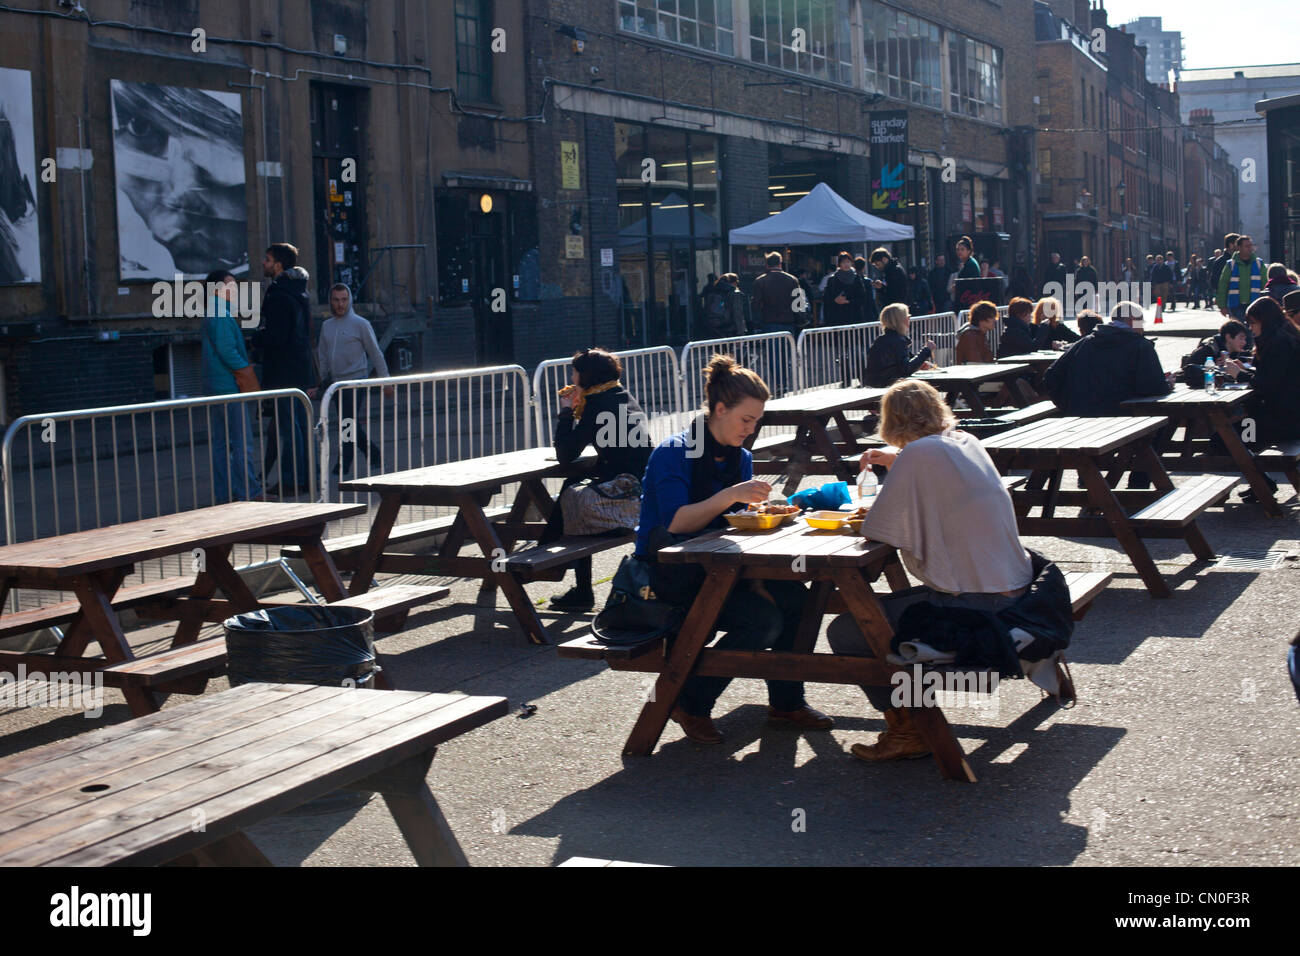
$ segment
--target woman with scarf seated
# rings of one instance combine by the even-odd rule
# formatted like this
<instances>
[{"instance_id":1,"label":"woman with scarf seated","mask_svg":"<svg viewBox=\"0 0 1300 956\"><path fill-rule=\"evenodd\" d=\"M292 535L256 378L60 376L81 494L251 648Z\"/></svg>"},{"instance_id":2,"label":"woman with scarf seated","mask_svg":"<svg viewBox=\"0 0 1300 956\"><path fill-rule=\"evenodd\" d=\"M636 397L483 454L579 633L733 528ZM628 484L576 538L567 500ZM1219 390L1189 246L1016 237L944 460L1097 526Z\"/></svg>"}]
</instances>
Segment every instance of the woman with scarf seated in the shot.
<instances>
[{"instance_id":1,"label":"woman with scarf seated","mask_svg":"<svg viewBox=\"0 0 1300 956\"><path fill-rule=\"evenodd\" d=\"M652 562L659 549L707 531L726 527L723 515L746 505L766 501L771 493L771 484L753 477L752 456L742 443L755 431L771 393L761 378L729 356L715 355L706 369L706 411L686 430L665 440L653 450L645 474L635 554ZM718 615L717 628L727 633L714 646L734 650L792 650L807 592L802 582L780 581L739 581ZM686 681L671 716L689 739L714 745L723 739L711 718L711 710L730 678L692 676ZM824 731L834 725L832 719L806 705L802 682L768 681L770 723ZM693 602L705 580L701 567L654 564L653 586L660 598L684 608Z\"/></svg>"},{"instance_id":2,"label":"woman with scarf seated","mask_svg":"<svg viewBox=\"0 0 1300 956\"><path fill-rule=\"evenodd\" d=\"M554 441L557 460L565 464L576 460L588 446L594 447L598 458L593 471L566 481L539 544L556 540L566 533L564 525L564 498L573 486L586 481L601 485L625 475L624 482L639 496L639 482L645 470L652 445L645 416L637 400L621 383L622 366L618 357L600 348L582 349L573 356L571 385L561 391L559 412ZM558 611L581 613L593 610L595 601L592 582L592 559L587 557L574 561L576 584L571 590L550 600L548 607ZM634 508L629 512L627 528L631 528L635 522Z\"/></svg>"},{"instance_id":3,"label":"woman with scarf seated","mask_svg":"<svg viewBox=\"0 0 1300 956\"><path fill-rule=\"evenodd\" d=\"M861 467L884 465L889 475L862 525L863 537L896 546L906 568L923 586L880 598L887 616L896 631L904 609L923 600L942 608L963 608L995 613L1006 609L1025 593L1034 576L1030 557L1020 542L1012 501L994 464L978 440L954 428L954 417L938 392L926 382L905 379L892 386L883 397L879 433L884 442L900 450L894 453L873 449L863 455ZM893 687L862 686L871 704L883 712L887 727L874 745L854 744L849 752L868 763L926 756L930 751L905 708L892 706ZM875 656L853 616L844 614L830 623L826 637L836 654Z\"/></svg>"}]
</instances>

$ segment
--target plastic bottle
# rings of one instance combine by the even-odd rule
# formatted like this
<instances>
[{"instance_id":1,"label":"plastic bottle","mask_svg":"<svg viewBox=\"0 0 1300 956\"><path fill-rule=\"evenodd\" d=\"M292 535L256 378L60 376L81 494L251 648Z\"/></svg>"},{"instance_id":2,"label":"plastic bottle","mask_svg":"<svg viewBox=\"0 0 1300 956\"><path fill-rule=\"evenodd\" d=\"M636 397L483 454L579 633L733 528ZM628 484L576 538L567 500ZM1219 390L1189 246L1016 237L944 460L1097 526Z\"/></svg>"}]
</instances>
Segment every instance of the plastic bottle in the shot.
<instances>
[{"instance_id":1,"label":"plastic bottle","mask_svg":"<svg viewBox=\"0 0 1300 956\"><path fill-rule=\"evenodd\" d=\"M1208 356L1205 361L1204 372L1205 389L1208 394L1215 394L1217 391L1215 383L1215 374L1217 368L1213 359Z\"/></svg>"},{"instance_id":2,"label":"plastic bottle","mask_svg":"<svg viewBox=\"0 0 1300 956\"><path fill-rule=\"evenodd\" d=\"M865 504L873 501L879 490L879 481L872 467L868 466L859 473L857 484L858 488L858 496Z\"/></svg>"}]
</instances>

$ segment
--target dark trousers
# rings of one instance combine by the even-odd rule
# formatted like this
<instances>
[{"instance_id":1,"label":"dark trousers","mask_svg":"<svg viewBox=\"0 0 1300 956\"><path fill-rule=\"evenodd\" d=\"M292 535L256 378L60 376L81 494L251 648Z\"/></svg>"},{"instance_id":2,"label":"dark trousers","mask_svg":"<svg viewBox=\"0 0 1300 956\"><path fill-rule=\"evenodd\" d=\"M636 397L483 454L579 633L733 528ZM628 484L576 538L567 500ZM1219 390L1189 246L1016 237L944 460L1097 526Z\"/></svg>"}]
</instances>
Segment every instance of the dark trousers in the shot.
<instances>
[{"instance_id":1,"label":"dark trousers","mask_svg":"<svg viewBox=\"0 0 1300 956\"><path fill-rule=\"evenodd\" d=\"M712 646L718 649L737 650L769 649L787 651L792 650L808 592L804 585L795 581L774 580L763 582L775 603L757 594L746 581L740 581L722 609L715 628L727 632ZM694 677L687 678L677 702L688 715L708 717L719 697L731 681L729 677ZM768 680L769 703L777 710L790 711L805 706L803 682Z\"/></svg>"},{"instance_id":2,"label":"dark trousers","mask_svg":"<svg viewBox=\"0 0 1300 956\"><path fill-rule=\"evenodd\" d=\"M265 432L267 448L263 471L268 474L278 459L280 466L278 489L283 495L299 489L306 491L310 486L311 477L309 473L307 447L308 415L300 402L294 399L275 399L264 402L263 413L266 423Z\"/></svg>"},{"instance_id":3,"label":"dark trousers","mask_svg":"<svg viewBox=\"0 0 1300 956\"><path fill-rule=\"evenodd\" d=\"M1018 600L998 594L967 593L955 595L935 591L923 585L880 598L891 627L896 630L903 611L913 604L923 601L942 607L964 608L996 613ZM875 657L874 652L852 615L844 614L834 619L828 627L827 637L834 653L852 656ZM882 712L894 706L891 699L894 687L860 685L873 707Z\"/></svg>"}]
</instances>

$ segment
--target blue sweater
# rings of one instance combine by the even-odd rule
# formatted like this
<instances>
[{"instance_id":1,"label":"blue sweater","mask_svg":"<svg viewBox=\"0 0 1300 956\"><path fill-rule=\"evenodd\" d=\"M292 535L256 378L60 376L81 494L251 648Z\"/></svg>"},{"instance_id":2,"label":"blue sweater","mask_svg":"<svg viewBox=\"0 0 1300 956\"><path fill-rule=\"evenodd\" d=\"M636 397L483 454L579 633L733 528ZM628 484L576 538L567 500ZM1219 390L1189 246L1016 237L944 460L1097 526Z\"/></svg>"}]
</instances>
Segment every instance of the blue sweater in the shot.
<instances>
[{"instance_id":1,"label":"blue sweater","mask_svg":"<svg viewBox=\"0 0 1300 956\"><path fill-rule=\"evenodd\" d=\"M636 534L636 554L644 556L650 555L649 540L651 532L657 527L669 527L679 507L693 503L690 498L694 459L687 456L689 431L684 431L670 437L656 447L651 454L644 474L640 518ZM747 481L753 478L752 455L749 450L741 448L741 481ZM724 487L721 475L722 463L715 462L717 474L711 486L710 494L715 494ZM725 527L721 514L707 526L711 529Z\"/></svg>"},{"instance_id":2,"label":"blue sweater","mask_svg":"<svg viewBox=\"0 0 1300 956\"><path fill-rule=\"evenodd\" d=\"M233 375L234 371L250 365L238 319L233 315L229 302L214 296L209 303L208 314L203 323L202 357L203 361L202 386L205 395L221 395L238 393L239 389Z\"/></svg>"}]
</instances>

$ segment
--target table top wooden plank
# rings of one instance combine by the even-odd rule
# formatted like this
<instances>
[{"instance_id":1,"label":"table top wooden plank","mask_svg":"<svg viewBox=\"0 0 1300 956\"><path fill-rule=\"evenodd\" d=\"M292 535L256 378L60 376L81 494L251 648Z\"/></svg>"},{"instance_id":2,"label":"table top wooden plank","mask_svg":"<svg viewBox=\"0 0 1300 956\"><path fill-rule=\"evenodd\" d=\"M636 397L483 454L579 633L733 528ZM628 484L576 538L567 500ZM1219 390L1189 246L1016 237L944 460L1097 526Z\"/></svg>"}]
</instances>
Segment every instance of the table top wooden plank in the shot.
<instances>
[{"instance_id":1,"label":"table top wooden plank","mask_svg":"<svg viewBox=\"0 0 1300 956\"><path fill-rule=\"evenodd\" d=\"M450 492L463 492L483 490L527 480L561 475L594 463L596 459L594 452L588 452L566 466L559 463L553 448L542 447L377 475L340 482L340 491L371 493L397 493L422 490Z\"/></svg>"},{"instance_id":2,"label":"table top wooden plank","mask_svg":"<svg viewBox=\"0 0 1300 956\"><path fill-rule=\"evenodd\" d=\"M374 731L367 720L328 734L309 745L284 754L285 764L272 757L262 761L274 773L252 785L231 786L233 780L213 779L212 789L225 785L225 792L205 798L201 804L212 831L215 819L226 830L240 829L406 760L508 713L507 700L499 697L467 697L455 695L416 694L416 700L387 712L383 719L392 726ZM154 859L145 858L142 862L163 861L194 845L192 808L185 807L167 816L145 815L143 825L117 838L101 841L86 851L62 856L52 861L57 865L103 865L152 852ZM224 775L235 779L247 775L244 766ZM399 691L360 691L364 694L395 694ZM406 719L396 722L397 711L404 712Z\"/></svg>"},{"instance_id":3,"label":"table top wooden plank","mask_svg":"<svg viewBox=\"0 0 1300 956\"><path fill-rule=\"evenodd\" d=\"M1122 402L1123 410L1139 415L1176 415L1180 413L1195 413L1214 408L1231 409L1247 401L1253 393L1251 389L1220 390L1212 394L1202 389L1194 389L1180 383L1171 394L1139 397Z\"/></svg>"},{"instance_id":4,"label":"table top wooden plank","mask_svg":"<svg viewBox=\"0 0 1300 956\"><path fill-rule=\"evenodd\" d=\"M912 375L913 379L929 382L937 387L958 383L980 384L987 381L998 380L1013 377L1022 372L1031 371L1031 366L1021 363L996 363L978 363L951 366L934 370L917 372Z\"/></svg>"},{"instance_id":5,"label":"table top wooden plank","mask_svg":"<svg viewBox=\"0 0 1300 956\"><path fill-rule=\"evenodd\" d=\"M657 558L664 563L692 563L765 566L792 564L796 557L803 557L807 569L835 566L869 566L893 550L890 546L874 542L869 543L854 535L828 535L803 525L779 535L774 533L767 541L755 542L752 554L734 542L728 542L728 547L716 550L716 539L723 533L713 532L672 547L661 549Z\"/></svg>"},{"instance_id":6,"label":"table top wooden plank","mask_svg":"<svg viewBox=\"0 0 1300 956\"><path fill-rule=\"evenodd\" d=\"M279 535L294 536L334 520L365 514L365 503L344 504L253 502L234 502L221 505L14 544L0 547L0 575L42 579L68 576L116 568L195 549L238 543L254 538L265 539Z\"/></svg>"},{"instance_id":7,"label":"table top wooden plank","mask_svg":"<svg viewBox=\"0 0 1300 956\"><path fill-rule=\"evenodd\" d=\"M350 780L370 772L356 769L368 761L380 769L453 736L505 712L505 700L393 691L349 691L336 695L337 688L310 688L301 698L312 717L305 722L286 715L279 731L263 727L265 734L220 760L194 758L155 779L84 798L80 807L46 817L12 836L24 842L10 854L8 837L2 861L45 862L72 854L89 863L95 854L84 855L91 847L116 859L154 843L167 828L156 825L169 818L182 832L195 809L202 809L210 825L224 815L277 801L301 801L294 793L295 788L327 792L348 781L329 778L357 770ZM45 833L42 846L27 839ZM49 830L63 834L57 839L49 839Z\"/></svg>"},{"instance_id":8,"label":"table top wooden plank","mask_svg":"<svg viewBox=\"0 0 1300 956\"><path fill-rule=\"evenodd\" d=\"M1036 365L1050 365L1062 356L1063 351L1049 350L1037 350L1032 352L995 359L995 364L1006 365L1025 363Z\"/></svg>"},{"instance_id":9,"label":"table top wooden plank","mask_svg":"<svg viewBox=\"0 0 1300 956\"><path fill-rule=\"evenodd\" d=\"M1029 424L985 439L982 443L991 456L1012 455L1016 453L1080 453L1090 455L1107 454L1150 435L1165 425L1169 419L1161 416L1134 416L1130 417L1100 417L1096 418L1062 417Z\"/></svg>"},{"instance_id":10,"label":"table top wooden plank","mask_svg":"<svg viewBox=\"0 0 1300 956\"><path fill-rule=\"evenodd\" d=\"M768 401L765 406L764 417L805 415L814 416L830 415L838 411L861 409L879 404L887 389L881 388L860 387L856 388L831 388L792 394Z\"/></svg>"}]
</instances>

